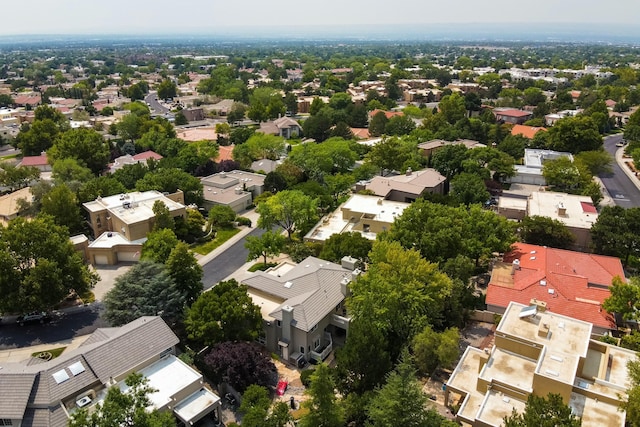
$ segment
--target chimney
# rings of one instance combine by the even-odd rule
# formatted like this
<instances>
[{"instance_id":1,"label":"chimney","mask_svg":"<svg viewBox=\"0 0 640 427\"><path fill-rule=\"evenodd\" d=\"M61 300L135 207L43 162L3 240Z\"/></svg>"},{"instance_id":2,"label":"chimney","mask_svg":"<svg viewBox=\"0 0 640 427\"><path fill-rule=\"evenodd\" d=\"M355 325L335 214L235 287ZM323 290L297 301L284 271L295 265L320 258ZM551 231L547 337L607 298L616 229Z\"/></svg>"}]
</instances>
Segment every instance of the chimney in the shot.
<instances>
[{"instance_id":1,"label":"chimney","mask_svg":"<svg viewBox=\"0 0 640 427\"><path fill-rule=\"evenodd\" d=\"M291 335L291 325L293 321L293 311L294 311L293 307L287 305L282 308L282 340L290 344L292 338Z\"/></svg>"},{"instance_id":2,"label":"chimney","mask_svg":"<svg viewBox=\"0 0 640 427\"><path fill-rule=\"evenodd\" d=\"M512 263L512 269L511 274L514 275L516 270L520 270L520 261L519 259L515 259Z\"/></svg>"},{"instance_id":3,"label":"chimney","mask_svg":"<svg viewBox=\"0 0 640 427\"><path fill-rule=\"evenodd\" d=\"M566 216L566 208L563 203L564 202L560 202L558 205L558 215L561 216Z\"/></svg>"},{"instance_id":4,"label":"chimney","mask_svg":"<svg viewBox=\"0 0 640 427\"><path fill-rule=\"evenodd\" d=\"M356 269L352 271L351 276L351 281L355 281L360 274L361 272L362 271L358 268L356 268Z\"/></svg>"},{"instance_id":5,"label":"chimney","mask_svg":"<svg viewBox=\"0 0 640 427\"><path fill-rule=\"evenodd\" d=\"M357 259L350 256L344 256L341 260L341 265L342 267L351 271L355 270L358 261Z\"/></svg>"},{"instance_id":6,"label":"chimney","mask_svg":"<svg viewBox=\"0 0 640 427\"><path fill-rule=\"evenodd\" d=\"M340 284L341 288L341 292L344 297L350 296L349 295L349 290L348 285L350 282L350 278L348 277L344 277L346 278L343 278Z\"/></svg>"},{"instance_id":7,"label":"chimney","mask_svg":"<svg viewBox=\"0 0 640 427\"><path fill-rule=\"evenodd\" d=\"M407 168L406 172L406 176L411 176L412 174L412 168L410 167L408 168Z\"/></svg>"}]
</instances>

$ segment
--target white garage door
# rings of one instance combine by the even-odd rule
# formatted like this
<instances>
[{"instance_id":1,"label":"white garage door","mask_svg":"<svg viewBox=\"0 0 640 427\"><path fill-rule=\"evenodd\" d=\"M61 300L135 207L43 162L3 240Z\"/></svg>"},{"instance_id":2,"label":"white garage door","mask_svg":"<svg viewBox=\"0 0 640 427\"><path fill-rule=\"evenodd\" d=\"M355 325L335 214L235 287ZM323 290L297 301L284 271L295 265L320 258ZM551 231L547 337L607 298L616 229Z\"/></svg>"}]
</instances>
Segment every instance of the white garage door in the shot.
<instances>
[{"instance_id":1,"label":"white garage door","mask_svg":"<svg viewBox=\"0 0 640 427\"><path fill-rule=\"evenodd\" d=\"M119 262L137 262L139 259L139 252L135 251L137 252L118 252L117 254L117 258Z\"/></svg>"},{"instance_id":2,"label":"white garage door","mask_svg":"<svg viewBox=\"0 0 640 427\"><path fill-rule=\"evenodd\" d=\"M95 264L98 265L108 265L108 259L107 255L96 255L94 256Z\"/></svg>"}]
</instances>

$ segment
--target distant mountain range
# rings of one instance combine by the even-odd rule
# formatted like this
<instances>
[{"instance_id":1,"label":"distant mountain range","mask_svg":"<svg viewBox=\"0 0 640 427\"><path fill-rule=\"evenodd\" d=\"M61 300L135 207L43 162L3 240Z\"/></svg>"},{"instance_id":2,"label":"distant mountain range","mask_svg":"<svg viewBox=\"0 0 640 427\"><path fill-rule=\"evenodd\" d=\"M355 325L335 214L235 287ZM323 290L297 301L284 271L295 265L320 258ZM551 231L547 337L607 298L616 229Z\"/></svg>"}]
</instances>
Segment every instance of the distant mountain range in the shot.
<instances>
[{"instance_id":1,"label":"distant mountain range","mask_svg":"<svg viewBox=\"0 0 640 427\"><path fill-rule=\"evenodd\" d=\"M352 42L365 41L377 42L394 41L432 42L461 41L508 42L536 42L540 43L553 42L640 45L640 26L605 24L600 23L584 24L568 23L564 24L522 23L506 24L502 23L444 24L389 25L315 26L218 27L203 29L192 29L182 32L144 32L128 34L63 34L13 35L0 36L0 45L17 45L24 44L33 45L50 44L83 45L111 43L157 42L155 43L181 42L202 43L228 41L348 41Z\"/></svg>"}]
</instances>

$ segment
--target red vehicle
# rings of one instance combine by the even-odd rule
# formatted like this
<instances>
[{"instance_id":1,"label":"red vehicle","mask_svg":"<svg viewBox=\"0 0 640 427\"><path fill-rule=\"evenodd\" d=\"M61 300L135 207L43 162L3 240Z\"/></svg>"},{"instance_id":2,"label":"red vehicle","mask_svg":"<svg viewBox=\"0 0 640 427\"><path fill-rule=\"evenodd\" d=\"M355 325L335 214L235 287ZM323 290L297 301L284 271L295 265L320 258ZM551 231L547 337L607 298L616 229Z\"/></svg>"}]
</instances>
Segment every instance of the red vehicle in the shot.
<instances>
[{"instance_id":1,"label":"red vehicle","mask_svg":"<svg viewBox=\"0 0 640 427\"><path fill-rule=\"evenodd\" d=\"M276 391L277 395L281 396L284 395L285 392L288 386L288 382L284 380L280 380L277 385Z\"/></svg>"}]
</instances>

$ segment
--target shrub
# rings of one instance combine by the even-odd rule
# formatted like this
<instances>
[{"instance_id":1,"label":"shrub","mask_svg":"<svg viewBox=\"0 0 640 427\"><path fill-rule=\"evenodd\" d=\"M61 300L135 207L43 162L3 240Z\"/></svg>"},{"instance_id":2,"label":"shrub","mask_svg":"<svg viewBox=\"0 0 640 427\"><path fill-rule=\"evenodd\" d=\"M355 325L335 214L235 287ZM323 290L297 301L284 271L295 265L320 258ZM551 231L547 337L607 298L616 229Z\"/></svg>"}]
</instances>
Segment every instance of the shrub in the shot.
<instances>
[{"instance_id":1,"label":"shrub","mask_svg":"<svg viewBox=\"0 0 640 427\"><path fill-rule=\"evenodd\" d=\"M303 385L308 388L310 386L311 382L311 377L316 369L306 369L302 371L300 375L300 379Z\"/></svg>"}]
</instances>

